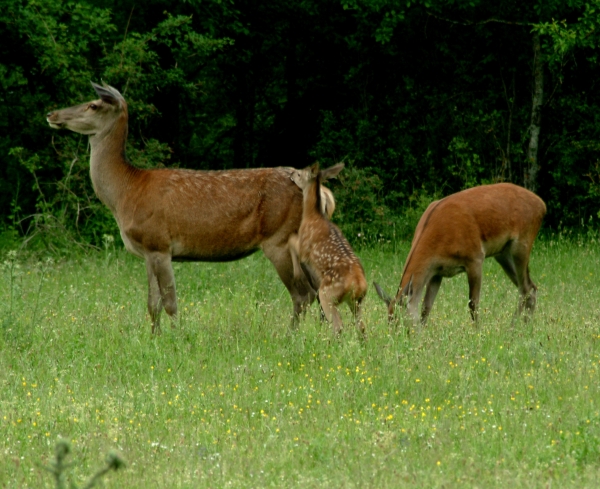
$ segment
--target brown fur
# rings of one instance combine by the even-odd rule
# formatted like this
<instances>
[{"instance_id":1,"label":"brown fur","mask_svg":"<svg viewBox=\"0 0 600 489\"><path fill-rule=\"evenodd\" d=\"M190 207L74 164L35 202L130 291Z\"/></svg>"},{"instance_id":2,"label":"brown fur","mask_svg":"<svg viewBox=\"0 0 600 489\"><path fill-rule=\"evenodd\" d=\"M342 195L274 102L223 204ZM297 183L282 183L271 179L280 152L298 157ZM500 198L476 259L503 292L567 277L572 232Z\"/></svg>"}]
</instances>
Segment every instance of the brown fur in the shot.
<instances>
[{"instance_id":1,"label":"brown fur","mask_svg":"<svg viewBox=\"0 0 600 489\"><path fill-rule=\"evenodd\" d=\"M163 307L173 320L177 315L177 303L172 261L224 261L240 259L261 248L274 266L291 295L294 307L294 324L304 307L313 301L316 294L303 274L294 275L287 244L290 235L298 230L302 215L302 194L291 179L293 168L276 168L222 171L196 171L176 169L143 170L131 166L125 158L125 146L128 128L127 104L119 92L111 87L92 84L101 99L49 113L47 119L52 128L63 128L89 135L91 148L90 173L94 188L101 201L109 207L117 222L127 250L145 260L149 284L148 303L153 333L160 331L160 313ZM326 195L328 213L335 207L332 195Z\"/></svg>"},{"instance_id":2,"label":"brown fur","mask_svg":"<svg viewBox=\"0 0 600 489\"><path fill-rule=\"evenodd\" d=\"M333 329L336 334L340 332L343 326L337 305L346 302L355 316L357 327L364 336L365 329L361 317L361 304L366 294L367 286L363 267L339 229L322 212L320 185L322 179L337 175L344 165L339 165L320 172L317 164L313 166L300 171L295 171L292 178L303 191L304 197L302 222L297 236L292 235L290 239L290 250L294 264L295 274L300 272L299 262L305 263L313 270L319 285L319 297L324 313L328 320L333 322Z\"/></svg>"},{"instance_id":3,"label":"brown fur","mask_svg":"<svg viewBox=\"0 0 600 489\"><path fill-rule=\"evenodd\" d=\"M538 196L523 188L509 183L501 183L476 187L454 194L430 204L418 223L396 297L392 299L375 283L379 296L388 304L388 314L392 318L396 303L407 298L408 313L416 323L418 319L418 307L423 291L427 287L420 319L425 324L443 277L451 277L463 271L468 274L471 317L476 320L482 276L482 267L485 257L495 257L511 280L519 288L520 298L517 314L525 307L531 315L535 309L537 288L531 280L528 267L531 250L546 211L546 206Z\"/></svg>"}]
</instances>

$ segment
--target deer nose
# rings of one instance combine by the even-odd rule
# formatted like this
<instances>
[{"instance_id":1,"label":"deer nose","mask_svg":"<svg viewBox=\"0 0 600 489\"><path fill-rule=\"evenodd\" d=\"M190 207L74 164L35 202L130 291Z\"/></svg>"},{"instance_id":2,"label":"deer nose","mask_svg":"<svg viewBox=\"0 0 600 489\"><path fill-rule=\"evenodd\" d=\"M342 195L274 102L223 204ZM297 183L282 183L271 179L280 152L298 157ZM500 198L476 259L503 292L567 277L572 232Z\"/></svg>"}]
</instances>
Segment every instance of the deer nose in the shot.
<instances>
[{"instance_id":1,"label":"deer nose","mask_svg":"<svg viewBox=\"0 0 600 489\"><path fill-rule=\"evenodd\" d=\"M47 117L49 117L54 113L52 112L48 112L47 115Z\"/></svg>"}]
</instances>

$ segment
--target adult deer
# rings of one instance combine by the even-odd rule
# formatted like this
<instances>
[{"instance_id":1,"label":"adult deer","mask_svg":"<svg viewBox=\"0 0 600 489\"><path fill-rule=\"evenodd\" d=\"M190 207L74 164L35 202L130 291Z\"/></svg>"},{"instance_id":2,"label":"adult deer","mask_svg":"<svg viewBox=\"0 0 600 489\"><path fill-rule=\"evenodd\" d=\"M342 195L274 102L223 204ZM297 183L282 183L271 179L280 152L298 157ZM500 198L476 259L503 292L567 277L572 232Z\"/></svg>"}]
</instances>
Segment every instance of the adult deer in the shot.
<instances>
[{"instance_id":1,"label":"adult deer","mask_svg":"<svg viewBox=\"0 0 600 489\"><path fill-rule=\"evenodd\" d=\"M218 171L197 171L177 169L142 170L129 164L124 153L128 130L128 113L126 101L114 87L91 84L100 99L47 114L47 122L55 129L65 128L88 136L91 148L90 175L96 195L114 214L126 249L145 260L149 285L148 304L153 333L160 333L160 315L163 305L170 318L175 320L177 312L176 292L172 261L229 261L243 258L261 249L273 264L292 297L295 324L301 311L314 300L316 294L303 273L294 274L287 243L290 235L298 231L302 214L302 193L291 179L292 168L278 168ZM324 188L323 202L328 212L334 209L333 196Z\"/></svg>"},{"instance_id":2,"label":"adult deer","mask_svg":"<svg viewBox=\"0 0 600 489\"><path fill-rule=\"evenodd\" d=\"M344 164L339 164L325 170L319 171L319 165L316 164L303 170L294 170L291 178L303 191L304 199L302 221L297 235L293 234L289 239L290 251L293 260L294 274L302 274L301 263L308 265L316 277L320 304L328 321L333 322L334 333L339 334L343 326L341 317L337 308L338 304L346 302L355 316L356 325L363 336L366 332L361 317L361 304L366 294L367 286L363 267L339 229L322 212L321 181L334 177L343 169Z\"/></svg>"},{"instance_id":3,"label":"adult deer","mask_svg":"<svg viewBox=\"0 0 600 489\"><path fill-rule=\"evenodd\" d=\"M530 278L528 265L531 250L546 211L545 203L535 194L509 182L475 187L452 195L430 204L419 221L404 268L398 292L394 299L388 296L378 284L374 284L378 294L388 306L388 316L392 319L396 303L406 300L408 314L415 324L418 320L418 307L425 286L426 290L421 315L421 322L425 324L443 279L466 271L469 285L469 306L472 319L476 321L482 278L482 266L485 258L494 257L518 289L520 296L517 313L521 313L524 306L531 315L535 309L537 288Z\"/></svg>"}]
</instances>

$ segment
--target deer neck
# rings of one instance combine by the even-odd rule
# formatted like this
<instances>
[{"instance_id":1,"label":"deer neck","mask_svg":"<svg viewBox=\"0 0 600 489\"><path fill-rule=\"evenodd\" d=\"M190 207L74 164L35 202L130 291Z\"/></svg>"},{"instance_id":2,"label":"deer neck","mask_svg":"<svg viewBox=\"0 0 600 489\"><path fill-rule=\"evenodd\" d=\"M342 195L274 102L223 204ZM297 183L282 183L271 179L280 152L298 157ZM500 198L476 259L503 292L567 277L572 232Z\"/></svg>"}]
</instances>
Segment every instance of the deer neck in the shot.
<instances>
[{"instance_id":1,"label":"deer neck","mask_svg":"<svg viewBox=\"0 0 600 489\"><path fill-rule=\"evenodd\" d=\"M304 192L303 219L308 219L316 217L322 215L321 208L320 183L318 179L317 179L309 185Z\"/></svg>"},{"instance_id":2,"label":"deer neck","mask_svg":"<svg viewBox=\"0 0 600 489\"><path fill-rule=\"evenodd\" d=\"M125 146L127 138L128 128L127 115L125 111L110 125L99 133L92 135L89 139L91 148L90 165L90 175L95 192L101 201L108 206L115 216L119 203L123 199L131 180L132 176L137 170L128 163L125 156Z\"/></svg>"}]
</instances>

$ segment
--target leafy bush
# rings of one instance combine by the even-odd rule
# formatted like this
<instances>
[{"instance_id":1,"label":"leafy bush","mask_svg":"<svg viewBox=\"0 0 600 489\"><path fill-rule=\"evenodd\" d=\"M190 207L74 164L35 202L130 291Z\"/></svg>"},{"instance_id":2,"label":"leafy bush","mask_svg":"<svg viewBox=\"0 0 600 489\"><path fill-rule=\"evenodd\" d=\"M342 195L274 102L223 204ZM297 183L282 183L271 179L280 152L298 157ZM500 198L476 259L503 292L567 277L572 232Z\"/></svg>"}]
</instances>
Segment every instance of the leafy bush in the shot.
<instances>
[{"instance_id":1,"label":"leafy bush","mask_svg":"<svg viewBox=\"0 0 600 489\"><path fill-rule=\"evenodd\" d=\"M401 240L411 239L415 228L423 212L432 201L439 197L431 195L426 190L415 191L408 197L398 194L387 195L383 180L373 168L359 168L349 165L340 173L338 182L333 181L328 184L334 192L336 200L336 209L333 218L351 242L362 246L377 244L382 245L395 244L396 240ZM396 201L403 198L403 202Z\"/></svg>"},{"instance_id":2,"label":"leafy bush","mask_svg":"<svg viewBox=\"0 0 600 489\"><path fill-rule=\"evenodd\" d=\"M0 244L11 241L15 233L26 237L25 244L34 249L45 248L54 252L65 251L74 245L99 247L105 234L119 234L114 218L94 194L89 176L89 155L87 137L66 132L55 132L48 128L43 115L50 110L80 103L96 97L88 81L104 80L119 88L127 97L130 115L130 138L127 151L133 165L145 168L161 167L170 162L172 151L170 144L147 136L147 130L160 112L153 103L153 95L161 90L174 90L190 99L198 99L202 92L198 81L191 81L188 70L195 70L211 52L228 44L229 40L214 40L200 34L192 27L191 16L163 14L163 19L139 31L127 25L121 33L111 10L86 4L54 0L46 2L8 0L0 14L0 24L7 28L1 35L5 45L19 45L19 52L6 54L1 64L0 118L7 121L6 132L0 136L0 158L7 158L0 170L0 214L5 219L0 223L5 230ZM162 63L166 47L171 59L170 63Z\"/></svg>"}]
</instances>

